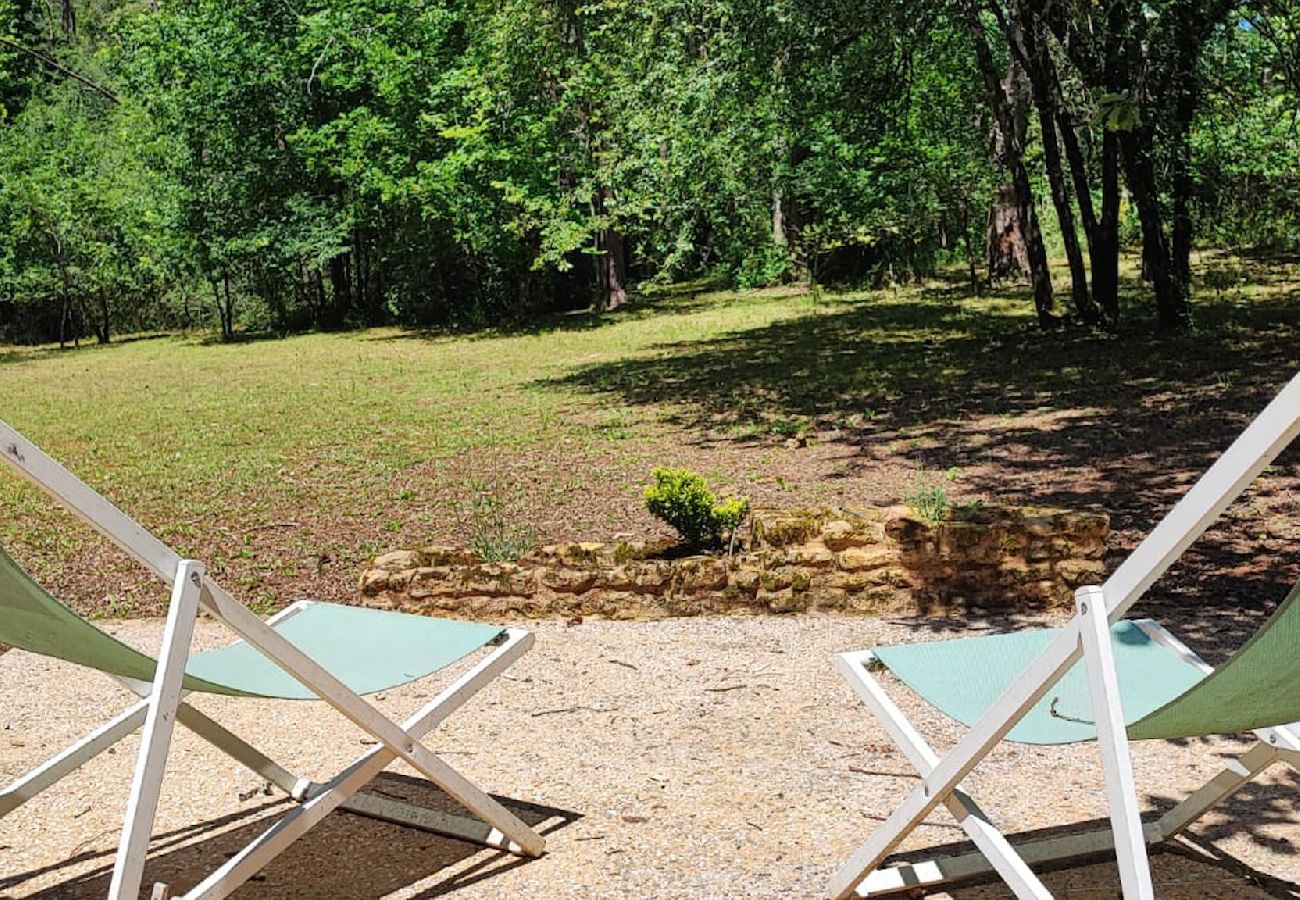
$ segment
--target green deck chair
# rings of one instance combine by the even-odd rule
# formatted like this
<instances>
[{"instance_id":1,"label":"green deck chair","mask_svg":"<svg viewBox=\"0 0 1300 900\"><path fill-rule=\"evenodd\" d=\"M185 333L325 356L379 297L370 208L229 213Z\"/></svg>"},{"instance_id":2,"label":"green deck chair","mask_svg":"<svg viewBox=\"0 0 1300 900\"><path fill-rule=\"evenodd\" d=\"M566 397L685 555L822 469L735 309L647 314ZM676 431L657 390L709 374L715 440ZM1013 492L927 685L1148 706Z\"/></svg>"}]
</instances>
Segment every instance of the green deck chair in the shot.
<instances>
[{"instance_id":1,"label":"green deck chair","mask_svg":"<svg viewBox=\"0 0 1300 900\"><path fill-rule=\"evenodd\" d=\"M1030 866L1113 853L1118 863L1123 894L1129 900L1155 896L1146 848L1175 836L1276 762L1300 767L1300 679L1300 584L1295 587L1265 624L1226 662L1215 670L1155 621L1122 619L1127 610L1300 431L1300 375L1294 378L1103 585L1076 591L1076 613L1066 627L869 649L839 655L838 669L921 774L921 783L833 876L832 897L875 896L930 889L996 872L1020 898L1052 897ZM1030 744L1060 744L1098 740L1106 786L1111 827L1012 845L959 787L966 775L1003 739ZM1127 741L1172 739L1251 732L1259 741L1198 790L1150 824L1141 822ZM977 851L922 862L882 865L906 835L941 803L952 813ZM970 729L942 760L908 721L872 673L884 668L937 709Z\"/></svg>"},{"instance_id":2,"label":"green deck chair","mask_svg":"<svg viewBox=\"0 0 1300 900\"><path fill-rule=\"evenodd\" d=\"M264 623L216 584L199 563L185 560L0 420L0 457L173 586L162 646L157 662L100 630L51 597L0 548L0 643L101 671L143 699L72 746L0 790L1 818L138 729L144 730L108 895L111 900L137 900L174 723L178 722L289 794L298 805L183 897L210 900L228 896L334 809L340 808L528 856L541 855L545 842L535 831L429 751L420 739L532 647L533 635L522 630L307 601L299 601ZM265 699L322 699L376 739L377 745L328 782L317 784L293 775L185 701L190 692ZM360 790L399 757L444 790L478 818L447 815ZM402 725L390 720L362 697L424 678L476 653L480 658ZM225 648L190 655L191 638L199 609L206 609L241 638ZM154 896L171 896L167 885L154 885Z\"/></svg>"}]
</instances>

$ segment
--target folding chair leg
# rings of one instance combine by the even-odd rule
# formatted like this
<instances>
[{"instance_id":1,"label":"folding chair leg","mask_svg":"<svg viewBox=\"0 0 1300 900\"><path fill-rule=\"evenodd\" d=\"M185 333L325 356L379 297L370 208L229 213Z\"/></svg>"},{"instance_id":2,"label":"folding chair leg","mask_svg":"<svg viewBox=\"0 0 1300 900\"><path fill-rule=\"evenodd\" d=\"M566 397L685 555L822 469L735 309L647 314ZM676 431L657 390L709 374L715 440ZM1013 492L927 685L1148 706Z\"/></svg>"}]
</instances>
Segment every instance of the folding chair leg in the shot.
<instances>
[{"instance_id":1,"label":"folding chair leg","mask_svg":"<svg viewBox=\"0 0 1300 900\"><path fill-rule=\"evenodd\" d=\"M177 722L256 774L297 800L301 800L303 792L310 783L308 779L297 777L238 736L190 705L182 703L177 710Z\"/></svg>"},{"instance_id":2,"label":"folding chair leg","mask_svg":"<svg viewBox=\"0 0 1300 900\"><path fill-rule=\"evenodd\" d=\"M997 830L969 796L957 789L943 803L988 862L1002 877L1015 894L1023 900L1051 900L1051 894L1001 832ZM843 654L837 659L837 666L856 693L872 711L923 777L931 772L939 758L871 675L868 668L874 656L867 653ZM899 873L889 869L880 869L873 873L858 873L866 876L867 885L846 885L844 896L869 896L891 885ZM873 875L880 875L874 886L870 884Z\"/></svg>"},{"instance_id":3,"label":"folding chair leg","mask_svg":"<svg viewBox=\"0 0 1300 900\"><path fill-rule=\"evenodd\" d=\"M1080 637L1090 689L1116 852L1124 897L1128 900L1153 900L1154 894L1128 745L1104 595L1100 587L1081 587L1076 593Z\"/></svg>"},{"instance_id":4,"label":"folding chair leg","mask_svg":"<svg viewBox=\"0 0 1300 900\"><path fill-rule=\"evenodd\" d=\"M140 728L147 716L148 699L138 702L110 721L0 790L0 819Z\"/></svg>"},{"instance_id":5,"label":"folding chair leg","mask_svg":"<svg viewBox=\"0 0 1300 900\"><path fill-rule=\"evenodd\" d=\"M1156 823L1161 839L1172 837L1184 831L1211 809L1238 791L1271 765L1278 760L1278 752L1262 742L1254 745L1243 755L1231 761L1226 767L1197 790L1163 815Z\"/></svg>"},{"instance_id":6,"label":"folding chair leg","mask_svg":"<svg viewBox=\"0 0 1300 900\"><path fill-rule=\"evenodd\" d=\"M345 804L398 756L388 746L380 745L370 750L326 784L312 786L304 803L286 814L184 896L185 900L220 900L227 897L331 812ZM534 643L530 633L511 629L505 643L450 685L400 726L412 741L417 741L462 706L474 694L506 669ZM498 828L493 828L481 843L518 854L535 856L540 854L540 847L534 852L513 842ZM469 835L459 834L460 839L473 840ZM542 838L528 828L540 843Z\"/></svg>"},{"instance_id":7,"label":"folding chair leg","mask_svg":"<svg viewBox=\"0 0 1300 900\"><path fill-rule=\"evenodd\" d=\"M1182 833L1205 814L1276 762L1289 763L1300 772L1300 752L1291 748L1300 746L1292 727L1261 729L1257 734L1261 740L1156 821L1143 825L1143 839L1149 847ZM879 868L869 874L857 888L858 895L871 897L939 887L943 885L999 873L986 852L976 851ZM1026 841L1016 844L1013 850L1029 865L1041 865L1065 862L1114 852L1115 836L1111 827ZM841 658L842 667L862 658L864 664L870 653L846 654ZM863 668L861 678L870 679L869 673Z\"/></svg>"},{"instance_id":8,"label":"folding chair leg","mask_svg":"<svg viewBox=\"0 0 1300 900\"><path fill-rule=\"evenodd\" d=\"M186 728L267 781L284 791L296 800L302 800L310 784L310 780L298 778L241 738L187 703L181 702L177 714L177 721ZM311 601L297 601L264 621L270 627L295 616L311 605ZM150 686L129 678L114 678L118 683L141 696L147 696Z\"/></svg>"},{"instance_id":9,"label":"folding chair leg","mask_svg":"<svg viewBox=\"0 0 1300 900\"><path fill-rule=\"evenodd\" d=\"M203 567L197 562L182 561L177 569L164 635L163 646L157 662L153 689L149 698L142 739L124 826L118 848L107 900L138 900L149 840L155 816L178 706L182 696L184 673L196 620L203 581Z\"/></svg>"},{"instance_id":10,"label":"folding chair leg","mask_svg":"<svg viewBox=\"0 0 1300 900\"><path fill-rule=\"evenodd\" d=\"M249 644L313 691L323 700L380 741L384 746L440 787L479 818L494 824L530 855L540 855L545 847L542 838L499 803L457 772L335 676L265 623L209 579L202 579L203 591L200 601Z\"/></svg>"}]
</instances>

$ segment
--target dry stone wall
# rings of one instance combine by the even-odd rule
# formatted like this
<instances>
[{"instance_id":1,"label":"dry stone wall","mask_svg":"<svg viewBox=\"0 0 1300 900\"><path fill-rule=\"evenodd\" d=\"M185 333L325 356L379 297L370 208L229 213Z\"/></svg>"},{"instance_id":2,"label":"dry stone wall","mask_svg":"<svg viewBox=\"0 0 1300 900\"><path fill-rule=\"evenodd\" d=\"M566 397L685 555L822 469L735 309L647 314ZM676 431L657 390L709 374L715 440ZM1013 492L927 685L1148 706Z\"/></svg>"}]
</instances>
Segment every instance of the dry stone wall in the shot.
<instances>
[{"instance_id":1,"label":"dry stone wall","mask_svg":"<svg viewBox=\"0 0 1300 900\"><path fill-rule=\"evenodd\" d=\"M545 546L514 563L486 562L464 549L436 546L396 551L376 558L359 581L365 605L422 613L497 620L524 617L600 616L624 619L723 613L794 612L812 610L937 614L971 610L1025 611L1069 607L1075 587L1102 581L1109 521L1105 513L1005 507L964 508L942 522L926 521L907 508L755 509L745 541L730 555L690 556L675 554L670 544L585 542Z\"/></svg>"}]
</instances>

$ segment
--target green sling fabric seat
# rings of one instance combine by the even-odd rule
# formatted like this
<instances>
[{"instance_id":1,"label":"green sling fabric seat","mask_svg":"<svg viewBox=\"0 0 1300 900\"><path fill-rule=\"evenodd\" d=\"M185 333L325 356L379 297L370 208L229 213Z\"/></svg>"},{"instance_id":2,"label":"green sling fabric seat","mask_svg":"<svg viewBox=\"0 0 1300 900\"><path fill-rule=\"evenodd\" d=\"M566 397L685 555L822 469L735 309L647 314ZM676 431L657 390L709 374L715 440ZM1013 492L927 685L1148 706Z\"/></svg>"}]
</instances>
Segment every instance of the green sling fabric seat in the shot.
<instances>
[{"instance_id":1,"label":"green sling fabric seat","mask_svg":"<svg viewBox=\"0 0 1300 900\"><path fill-rule=\"evenodd\" d=\"M428 676L488 644L504 632L500 627L323 603L313 603L273 627L357 693L368 694L392 688ZM0 643L96 669L117 676L151 682L156 662L94 626L52 597L0 548ZM249 645L241 642L190 657L184 689L204 693L284 699L319 699L317 695Z\"/></svg>"},{"instance_id":2,"label":"green sling fabric seat","mask_svg":"<svg viewBox=\"0 0 1300 900\"><path fill-rule=\"evenodd\" d=\"M1299 584L1257 633L1225 663L1208 676L1173 650L1152 640L1134 622L1120 621L1111 630L1120 693L1130 740L1181 738L1243 732L1300 721L1300 588ZM891 672L946 716L969 726L974 724L1058 633L1054 629L877 648L872 652ZM1080 660L1007 735L1007 740L1032 744L1063 744L1096 739L1084 663Z\"/></svg>"}]
</instances>

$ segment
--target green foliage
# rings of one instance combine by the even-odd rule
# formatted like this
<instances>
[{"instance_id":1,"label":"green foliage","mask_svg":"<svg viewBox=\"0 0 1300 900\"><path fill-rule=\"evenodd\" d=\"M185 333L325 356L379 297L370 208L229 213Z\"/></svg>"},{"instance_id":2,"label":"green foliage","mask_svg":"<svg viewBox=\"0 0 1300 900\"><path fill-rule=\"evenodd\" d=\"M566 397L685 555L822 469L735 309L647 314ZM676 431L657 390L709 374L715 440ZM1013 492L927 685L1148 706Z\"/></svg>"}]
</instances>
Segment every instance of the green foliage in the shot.
<instances>
[{"instance_id":1,"label":"green foliage","mask_svg":"<svg viewBox=\"0 0 1300 900\"><path fill-rule=\"evenodd\" d=\"M943 484L929 479L923 469L917 471L912 488L903 498L904 503L923 519L930 522L941 522L947 518L951 508L947 491ZM949 477L950 482L956 479Z\"/></svg>"},{"instance_id":2,"label":"green foliage","mask_svg":"<svg viewBox=\"0 0 1300 900\"><path fill-rule=\"evenodd\" d=\"M59 4L0 2L0 131L0 338L32 342L160 326L289 331L373 324L482 326L612 299L610 276L632 285L700 278L751 288L804 278L814 283L898 282L930 274L957 257L973 268L983 253L987 212L1006 174L990 152L990 114L963 7L948 2L799 4L780 0L575 0L304 0L211 0L143 5L114 0L76 5L76 31L59 21ZM1169 169L1170 98L1150 91L1185 84L1202 99L1189 136L1191 210L1200 233L1223 245L1300 246L1300 158L1295 151L1300 65L1294 4L1263 0L1231 15L1201 0L1120 3L1128 41L1152 72L1097 88L1107 28L1094 6L1070 3L1059 9L1061 93L1077 123L1087 177L1098 180L1097 146L1105 133L1140 136L1157 172ZM1188 73L1167 69L1182 35L1204 41ZM1040 182L1043 160L1031 133L1027 159ZM1121 217L1127 239L1140 237L1134 212ZM1167 218L1176 205L1164 187L1156 199ZM43 54L75 79L15 47Z\"/></svg>"},{"instance_id":3,"label":"green foliage","mask_svg":"<svg viewBox=\"0 0 1300 900\"><path fill-rule=\"evenodd\" d=\"M648 512L675 528L686 547L698 549L716 548L739 527L748 514L750 506L748 498L717 498L701 475L682 469L660 467L653 471L654 482L644 489L643 495Z\"/></svg>"},{"instance_id":4,"label":"green foliage","mask_svg":"<svg viewBox=\"0 0 1300 900\"><path fill-rule=\"evenodd\" d=\"M536 531L530 526L513 523L508 520L503 502L495 494L479 492L471 501L469 524L469 548L482 559L489 562L513 562L531 551L536 546Z\"/></svg>"}]
</instances>

